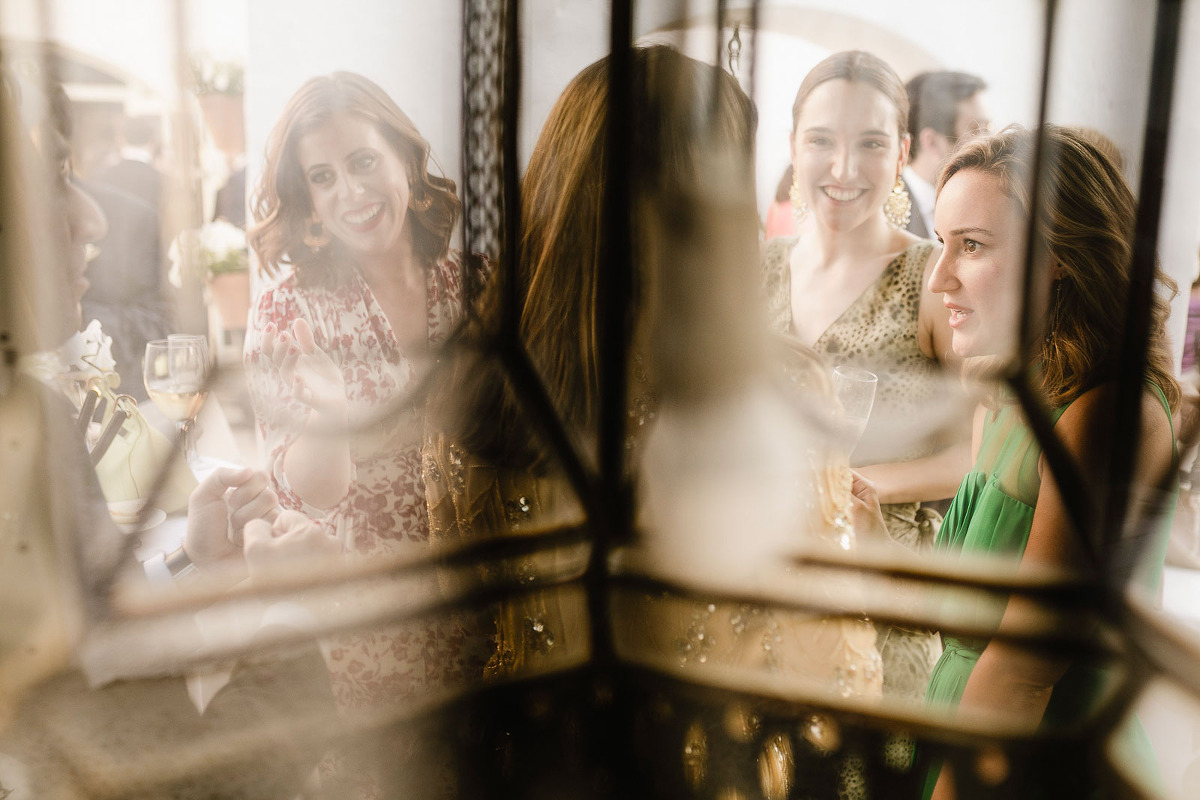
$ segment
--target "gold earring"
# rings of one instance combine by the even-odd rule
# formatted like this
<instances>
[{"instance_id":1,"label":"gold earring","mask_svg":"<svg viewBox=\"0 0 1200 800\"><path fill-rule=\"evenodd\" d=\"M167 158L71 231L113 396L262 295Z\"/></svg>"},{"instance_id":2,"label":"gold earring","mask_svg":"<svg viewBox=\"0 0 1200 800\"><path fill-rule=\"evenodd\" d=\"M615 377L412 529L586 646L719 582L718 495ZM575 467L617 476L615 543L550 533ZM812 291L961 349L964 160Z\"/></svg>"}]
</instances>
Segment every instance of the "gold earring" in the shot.
<instances>
[{"instance_id":1,"label":"gold earring","mask_svg":"<svg viewBox=\"0 0 1200 800\"><path fill-rule=\"evenodd\" d=\"M809 210L807 204L802 198L798 175L793 171L793 180L789 192L789 199L792 207L794 220L798 228L808 216Z\"/></svg>"},{"instance_id":2,"label":"gold earring","mask_svg":"<svg viewBox=\"0 0 1200 800\"><path fill-rule=\"evenodd\" d=\"M306 225L306 229L301 241L315 254L328 245L331 239L330 234L325 230L323 225L319 219L314 215Z\"/></svg>"},{"instance_id":3,"label":"gold earring","mask_svg":"<svg viewBox=\"0 0 1200 800\"><path fill-rule=\"evenodd\" d=\"M912 201L902 179L898 177L894 186L889 194L884 206L884 213L890 227L896 230L902 230L906 229L911 218Z\"/></svg>"},{"instance_id":4,"label":"gold earring","mask_svg":"<svg viewBox=\"0 0 1200 800\"><path fill-rule=\"evenodd\" d=\"M429 210L433 203L433 198L427 194L419 199L414 194L410 194L410 200L409 205L411 209L420 212L424 212Z\"/></svg>"}]
</instances>

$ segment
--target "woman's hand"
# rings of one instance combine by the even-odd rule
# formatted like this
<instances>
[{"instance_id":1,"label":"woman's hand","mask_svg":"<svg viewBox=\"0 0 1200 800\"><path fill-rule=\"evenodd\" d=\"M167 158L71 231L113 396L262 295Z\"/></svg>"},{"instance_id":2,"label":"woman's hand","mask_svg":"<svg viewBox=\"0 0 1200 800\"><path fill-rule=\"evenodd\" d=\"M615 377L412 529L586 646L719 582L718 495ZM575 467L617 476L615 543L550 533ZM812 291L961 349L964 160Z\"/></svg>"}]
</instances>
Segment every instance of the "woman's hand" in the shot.
<instances>
[{"instance_id":1,"label":"woman's hand","mask_svg":"<svg viewBox=\"0 0 1200 800\"><path fill-rule=\"evenodd\" d=\"M316 346L311 327L305 319L296 319L290 330L278 331L272 322L264 328L262 339L262 351L278 371L284 385L291 388L292 395L296 400L330 421L343 422L347 404L344 384L340 370L328 355Z\"/></svg>"},{"instance_id":2,"label":"woman's hand","mask_svg":"<svg viewBox=\"0 0 1200 800\"><path fill-rule=\"evenodd\" d=\"M851 494L851 521L856 535L865 540L878 541L889 539L878 496L874 484L857 471L851 470L852 479Z\"/></svg>"},{"instance_id":3,"label":"woman's hand","mask_svg":"<svg viewBox=\"0 0 1200 800\"><path fill-rule=\"evenodd\" d=\"M256 520L246 525L245 532L244 556L251 581L261 580L266 575L277 574L288 565L314 564L341 556L341 546L338 540L329 534L310 518L298 511L286 510L280 513L271 524L264 520Z\"/></svg>"}]
</instances>

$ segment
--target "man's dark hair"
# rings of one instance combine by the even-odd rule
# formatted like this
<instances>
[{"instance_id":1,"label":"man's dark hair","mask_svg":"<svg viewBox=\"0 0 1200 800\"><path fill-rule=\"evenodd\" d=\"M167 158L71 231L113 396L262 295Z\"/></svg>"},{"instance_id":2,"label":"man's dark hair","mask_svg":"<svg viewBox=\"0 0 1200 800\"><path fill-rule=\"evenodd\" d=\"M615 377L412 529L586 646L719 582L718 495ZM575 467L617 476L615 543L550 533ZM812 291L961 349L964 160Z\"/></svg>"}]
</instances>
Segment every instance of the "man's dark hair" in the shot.
<instances>
[{"instance_id":1,"label":"man's dark hair","mask_svg":"<svg viewBox=\"0 0 1200 800\"><path fill-rule=\"evenodd\" d=\"M920 72L905 85L910 100L909 133L911 138L910 159L916 157L920 151L919 134L925 128L931 128L954 141L957 137L955 128L959 104L987 88L986 83L977 76L955 71Z\"/></svg>"}]
</instances>

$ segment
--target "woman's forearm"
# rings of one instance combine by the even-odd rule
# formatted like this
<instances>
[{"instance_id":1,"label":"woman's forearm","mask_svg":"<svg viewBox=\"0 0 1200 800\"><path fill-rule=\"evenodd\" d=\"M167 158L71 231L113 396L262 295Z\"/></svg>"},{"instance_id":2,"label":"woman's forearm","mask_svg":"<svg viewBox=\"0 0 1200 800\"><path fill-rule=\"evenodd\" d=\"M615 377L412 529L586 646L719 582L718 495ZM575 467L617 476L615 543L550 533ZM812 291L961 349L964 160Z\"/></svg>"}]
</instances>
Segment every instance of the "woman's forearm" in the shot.
<instances>
[{"instance_id":1,"label":"woman's forearm","mask_svg":"<svg viewBox=\"0 0 1200 800\"><path fill-rule=\"evenodd\" d=\"M929 456L905 462L895 462L868 466L857 469L861 474L873 483L881 503L921 502L945 499L953 496L970 467L970 442L965 440L949 446Z\"/></svg>"},{"instance_id":2,"label":"woman's forearm","mask_svg":"<svg viewBox=\"0 0 1200 800\"><path fill-rule=\"evenodd\" d=\"M331 508L344 498L349 489L353 472L346 428L345 413L318 416L314 411L304 431L284 453L283 465L289 487L305 503L320 509Z\"/></svg>"}]
</instances>

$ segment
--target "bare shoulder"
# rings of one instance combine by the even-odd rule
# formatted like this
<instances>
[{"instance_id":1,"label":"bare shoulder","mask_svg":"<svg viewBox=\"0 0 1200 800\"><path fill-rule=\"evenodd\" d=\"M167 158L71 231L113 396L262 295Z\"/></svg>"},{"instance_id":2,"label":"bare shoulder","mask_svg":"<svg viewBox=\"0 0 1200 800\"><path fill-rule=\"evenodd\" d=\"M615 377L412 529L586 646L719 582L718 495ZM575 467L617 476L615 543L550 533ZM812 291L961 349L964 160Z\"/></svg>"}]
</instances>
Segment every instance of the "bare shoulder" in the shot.
<instances>
[{"instance_id":1,"label":"bare shoulder","mask_svg":"<svg viewBox=\"0 0 1200 800\"><path fill-rule=\"evenodd\" d=\"M1054 428L1068 450L1077 455L1086 470L1088 464L1108 464L1107 455L1112 445L1114 434L1123 427L1114 417L1118 396L1118 385L1112 381L1089 390L1078 398L1064 411ZM1141 394L1140 433L1137 470L1142 476L1159 478L1172 460L1174 441L1171 418L1157 391L1147 385Z\"/></svg>"},{"instance_id":2,"label":"bare shoulder","mask_svg":"<svg viewBox=\"0 0 1200 800\"><path fill-rule=\"evenodd\" d=\"M1112 427L1113 416L1118 398L1118 385L1114 382L1107 382L1085 392L1069 405L1060 418L1055 428L1065 437L1084 435L1101 426L1107 429ZM1141 396L1141 420L1143 437L1159 435L1171 439L1171 423L1169 413L1156 390L1145 384Z\"/></svg>"}]
</instances>

